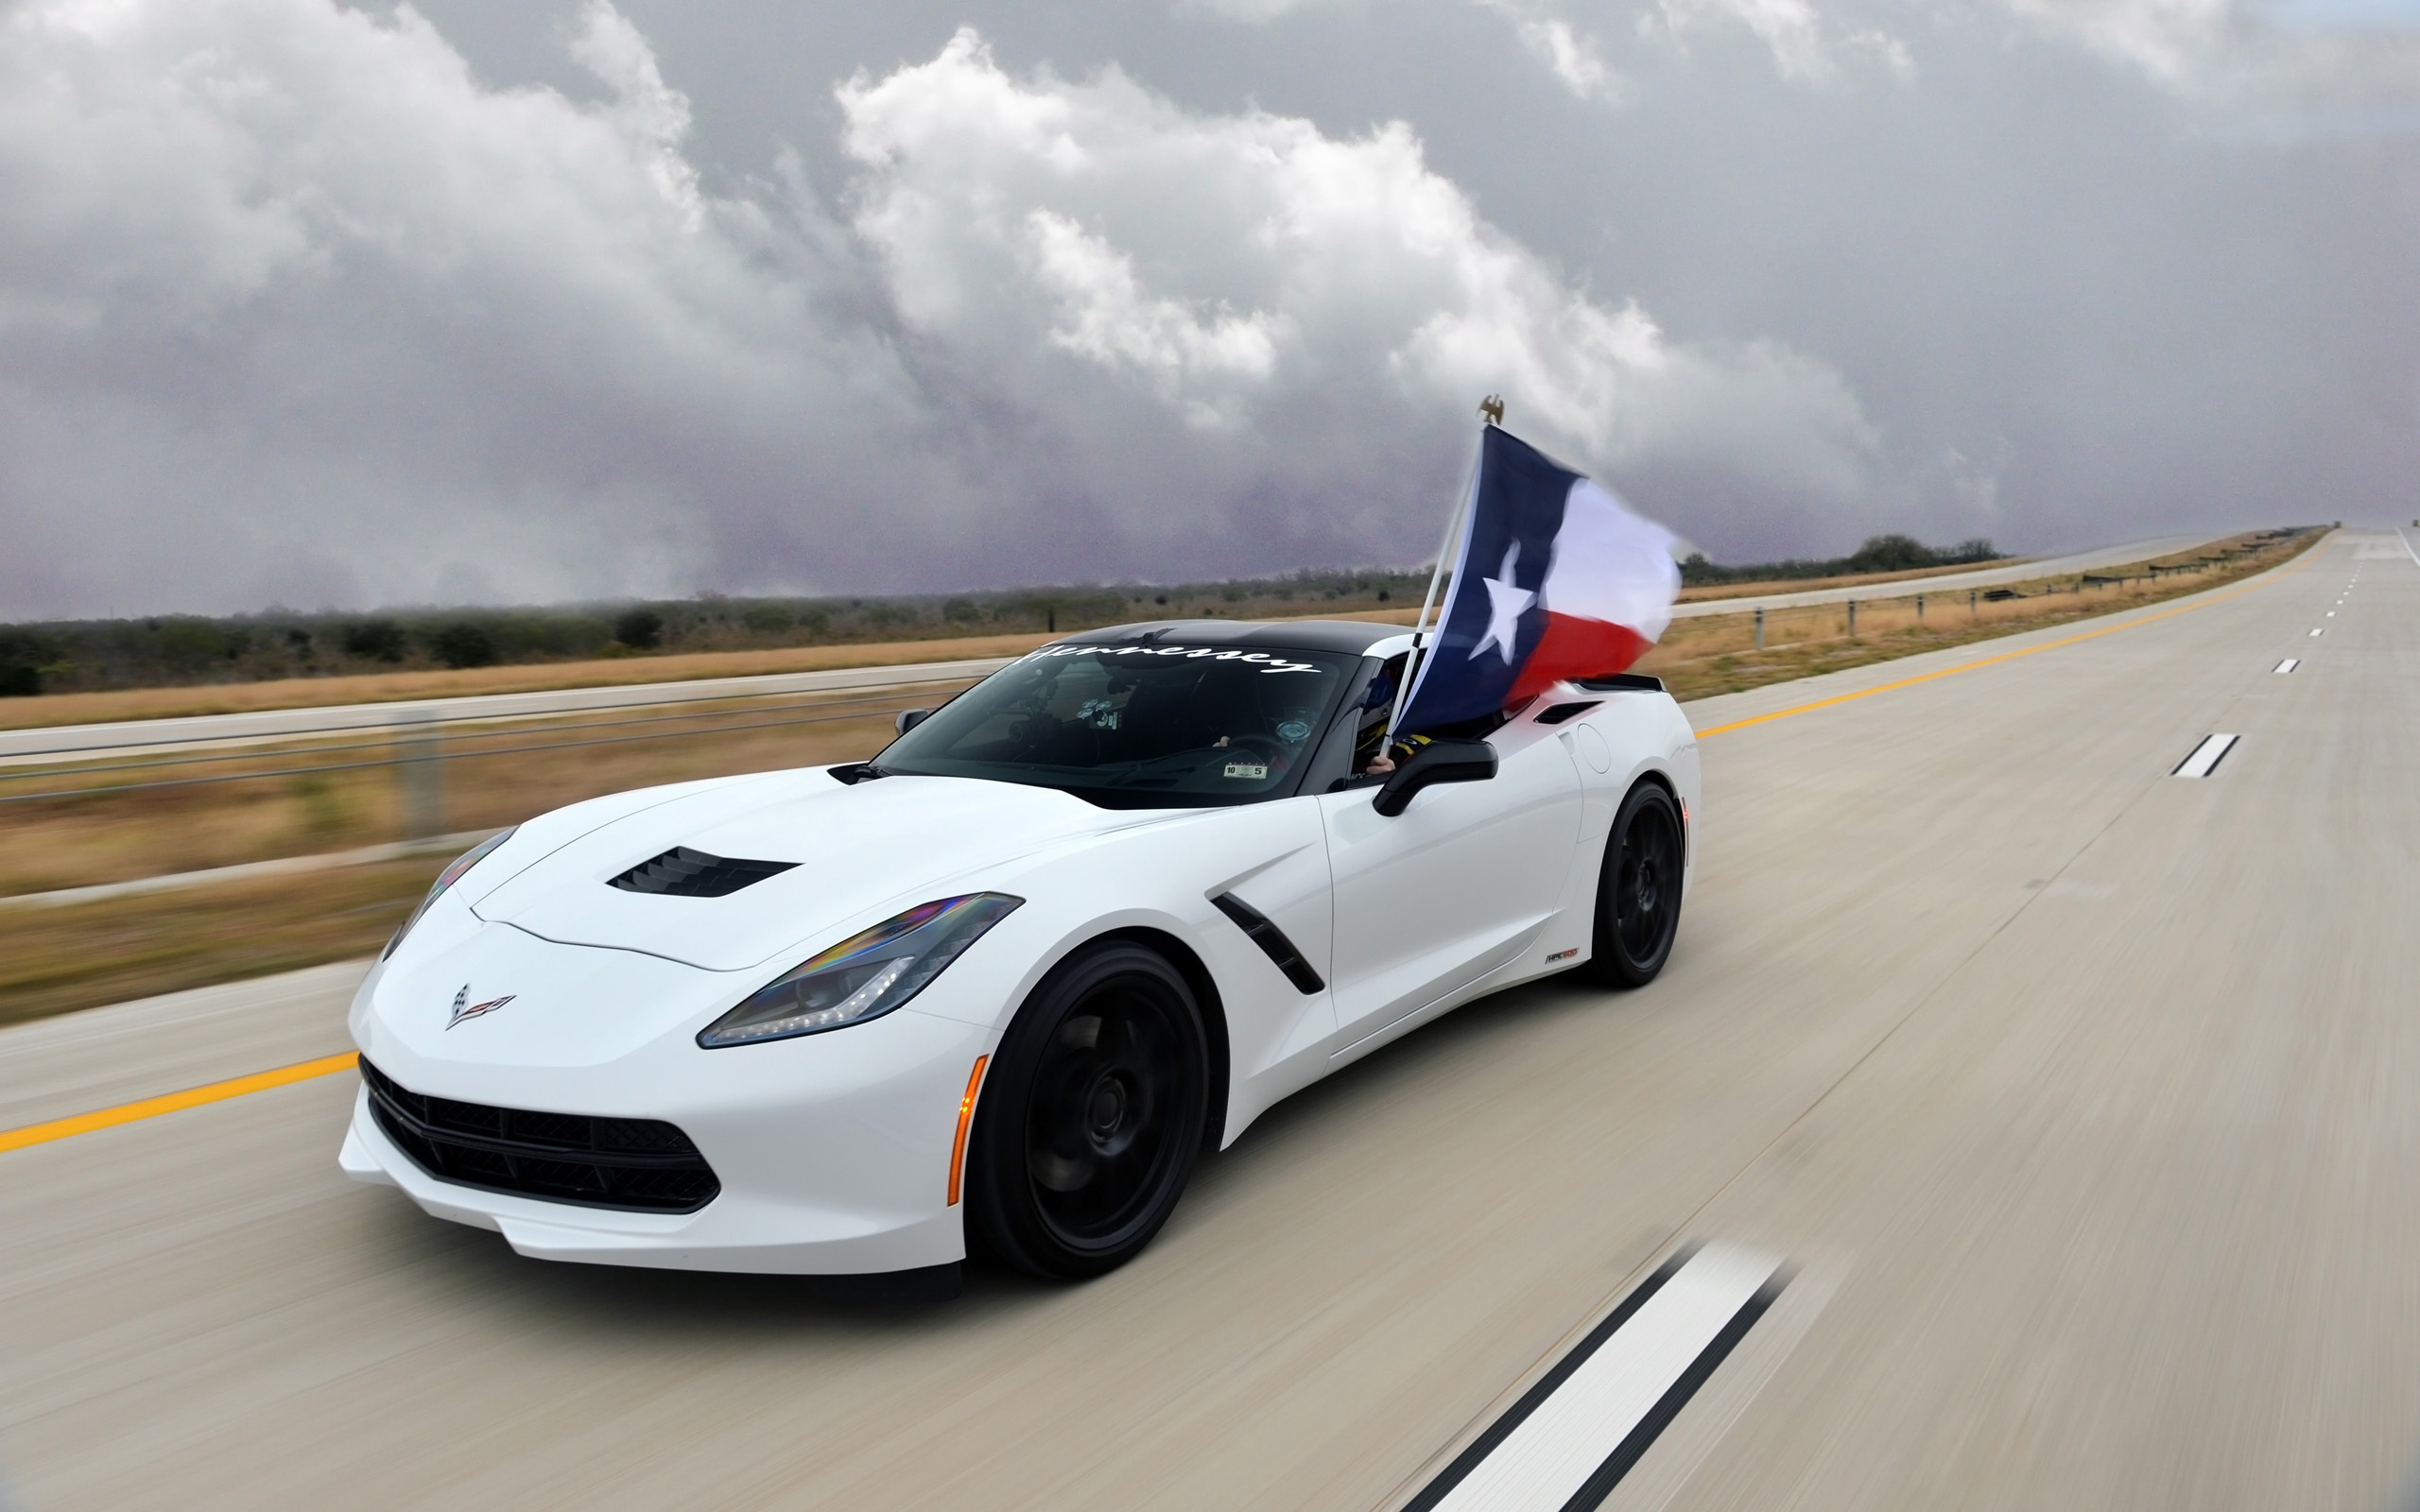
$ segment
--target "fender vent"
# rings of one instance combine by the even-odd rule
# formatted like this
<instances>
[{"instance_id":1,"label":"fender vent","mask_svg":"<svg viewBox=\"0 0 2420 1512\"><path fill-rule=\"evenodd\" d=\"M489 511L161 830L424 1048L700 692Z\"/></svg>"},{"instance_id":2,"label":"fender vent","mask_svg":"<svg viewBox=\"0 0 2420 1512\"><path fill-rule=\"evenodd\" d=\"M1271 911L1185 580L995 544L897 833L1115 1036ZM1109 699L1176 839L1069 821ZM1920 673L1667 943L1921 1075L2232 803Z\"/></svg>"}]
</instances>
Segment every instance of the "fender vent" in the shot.
<instances>
[{"instance_id":1,"label":"fender vent","mask_svg":"<svg viewBox=\"0 0 2420 1512\"><path fill-rule=\"evenodd\" d=\"M798 863L722 858L684 847L676 847L610 880L609 885L632 892L684 897L717 898L726 896L795 867Z\"/></svg>"},{"instance_id":2,"label":"fender vent","mask_svg":"<svg viewBox=\"0 0 2420 1512\"><path fill-rule=\"evenodd\" d=\"M1323 989L1323 981L1274 922L1230 893L1221 893L1210 901L1243 931L1303 994L1312 994Z\"/></svg>"},{"instance_id":3,"label":"fender vent","mask_svg":"<svg viewBox=\"0 0 2420 1512\"><path fill-rule=\"evenodd\" d=\"M1535 720L1537 724L1549 726L1558 725L1599 706L1599 699L1581 702L1569 702L1554 705L1537 715Z\"/></svg>"}]
</instances>

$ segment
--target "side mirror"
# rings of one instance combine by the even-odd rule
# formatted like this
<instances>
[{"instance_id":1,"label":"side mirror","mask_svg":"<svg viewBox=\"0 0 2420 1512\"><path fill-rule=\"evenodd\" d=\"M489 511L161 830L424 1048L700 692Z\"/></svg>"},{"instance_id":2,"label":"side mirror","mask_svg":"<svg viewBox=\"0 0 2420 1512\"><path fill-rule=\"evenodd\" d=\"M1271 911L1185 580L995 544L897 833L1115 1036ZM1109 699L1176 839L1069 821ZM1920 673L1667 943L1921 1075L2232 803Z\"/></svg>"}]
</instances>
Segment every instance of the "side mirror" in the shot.
<instances>
[{"instance_id":1,"label":"side mirror","mask_svg":"<svg viewBox=\"0 0 2420 1512\"><path fill-rule=\"evenodd\" d=\"M1418 792L1430 785L1492 780L1497 773L1497 753L1486 741L1442 738L1421 748L1408 763L1387 778L1373 804L1376 814L1391 817L1403 814Z\"/></svg>"},{"instance_id":2,"label":"side mirror","mask_svg":"<svg viewBox=\"0 0 2420 1512\"><path fill-rule=\"evenodd\" d=\"M934 711L928 707L900 711L894 718L895 733L903 735L926 719Z\"/></svg>"}]
</instances>

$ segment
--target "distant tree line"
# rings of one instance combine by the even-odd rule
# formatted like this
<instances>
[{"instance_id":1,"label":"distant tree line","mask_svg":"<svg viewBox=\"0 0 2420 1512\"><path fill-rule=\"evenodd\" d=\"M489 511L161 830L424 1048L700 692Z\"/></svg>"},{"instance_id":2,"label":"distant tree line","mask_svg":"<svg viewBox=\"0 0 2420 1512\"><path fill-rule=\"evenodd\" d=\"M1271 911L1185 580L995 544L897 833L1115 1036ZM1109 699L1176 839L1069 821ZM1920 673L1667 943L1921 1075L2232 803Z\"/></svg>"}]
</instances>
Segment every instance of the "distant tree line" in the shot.
<instances>
[{"instance_id":1,"label":"distant tree line","mask_svg":"<svg viewBox=\"0 0 2420 1512\"><path fill-rule=\"evenodd\" d=\"M366 613L269 611L228 617L177 616L0 625L0 696L568 661L1083 628L1129 621L1194 616L1248 617L1391 608L1420 600L1426 572L1303 572L1288 576L1167 586L1085 586L882 597L699 597L554 608L400 610Z\"/></svg>"},{"instance_id":2,"label":"distant tree line","mask_svg":"<svg viewBox=\"0 0 2420 1512\"><path fill-rule=\"evenodd\" d=\"M1951 547L1930 547L1905 534L1887 534L1868 539L1855 553L1845 557L1822 560L1796 558L1769 563L1725 566L1713 563L1702 553L1690 555L1680 563L1684 585L1691 587L1734 583L1816 578L1972 564L2003 559L1989 539L1976 538Z\"/></svg>"},{"instance_id":3,"label":"distant tree line","mask_svg":"<svg viewBox=\"0 0 2420 1512\"><path fill-rule=\"evenodd\" d=\"M1282 577L1156 586L1085 586L899 596L731 597L708 593L691 598L573 606L302 613L284 610L221 617L183 615L0 625L0 696L688 653L1084 628L1128 621L1193 616L1253 617L1397 608L1419 603L1428 576L1421 570L1307 571ZM1723 566L1693 554L1680 564L1685 586L1819 577L1997 560L1992 542L1979 539L1947 548L1929 547L1906 535L1884 535L1841 558Z\"/></svg>"}]
</instances>

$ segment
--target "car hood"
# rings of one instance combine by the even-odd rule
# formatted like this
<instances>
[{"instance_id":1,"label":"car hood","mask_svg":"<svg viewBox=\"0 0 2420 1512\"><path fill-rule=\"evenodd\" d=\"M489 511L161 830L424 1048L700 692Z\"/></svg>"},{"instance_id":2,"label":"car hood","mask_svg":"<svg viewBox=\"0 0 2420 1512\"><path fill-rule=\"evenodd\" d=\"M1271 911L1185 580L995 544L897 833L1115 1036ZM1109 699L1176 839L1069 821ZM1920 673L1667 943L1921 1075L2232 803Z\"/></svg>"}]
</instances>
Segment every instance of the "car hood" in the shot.
<instances>
[{"instance_id":1,"label":"car hood","mask_svg":"<svg viewBox=\"0 0 2420 1512\"><path fill-rule=\"evenodd\" d=\"M819 949L866 910L896 899L902 908L949 892L983 869L1056 844L1165 817L1100 809L1056 790L977 780L895 776L846 785L817 768L719 782L607 821L569 841L477 899L474 913L553 941L637 951L714 971L745 971L812 940ZM793 863L789 868L717 899L639 893L610 886L609 881L677 846L725 858Z\"/></svg>"}]
</instances>

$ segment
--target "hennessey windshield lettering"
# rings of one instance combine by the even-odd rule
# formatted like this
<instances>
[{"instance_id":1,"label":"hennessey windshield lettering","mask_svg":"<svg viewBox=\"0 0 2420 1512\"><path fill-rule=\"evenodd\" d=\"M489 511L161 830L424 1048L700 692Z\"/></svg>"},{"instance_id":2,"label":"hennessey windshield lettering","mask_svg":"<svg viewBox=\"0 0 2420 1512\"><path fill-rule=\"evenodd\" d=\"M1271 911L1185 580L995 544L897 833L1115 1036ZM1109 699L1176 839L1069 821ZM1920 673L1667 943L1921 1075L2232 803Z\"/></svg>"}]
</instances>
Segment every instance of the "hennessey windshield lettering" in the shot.
<instances>
[{"instance_id":1,"label":"hennessey windshield lettering","mask_svg":"<svg viewBox=\"0 0 2420 1512\"><path fill-rule=\"evenodd\" d=\"M1322 669L1312 662L1290 661L1287 657L1263 651L1247 651L1230 647L1192 647L1182 645L1144 644L1098 645L1079 644L1045 646L1028 654L1024 661L1079 655L1106 656L1148 656L1234 661L1259 664L1257 670L1267 673L1315 673Z\"/></svg>"}]
</instances>

